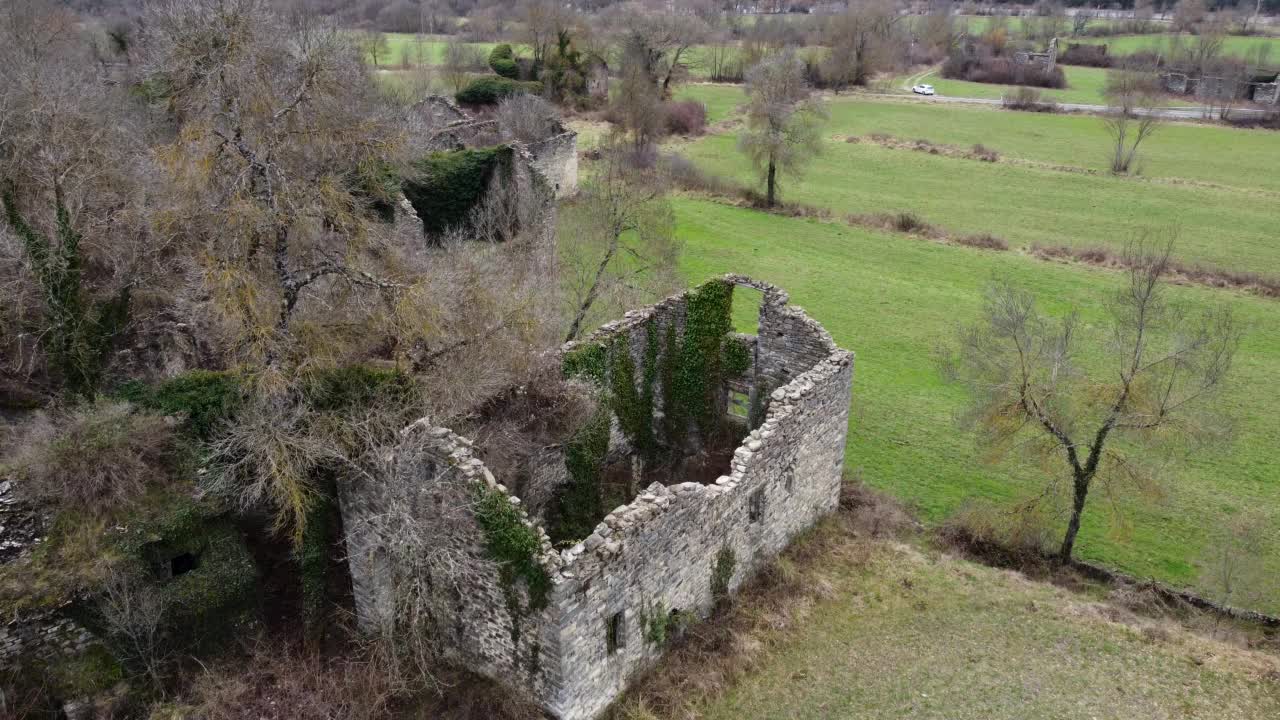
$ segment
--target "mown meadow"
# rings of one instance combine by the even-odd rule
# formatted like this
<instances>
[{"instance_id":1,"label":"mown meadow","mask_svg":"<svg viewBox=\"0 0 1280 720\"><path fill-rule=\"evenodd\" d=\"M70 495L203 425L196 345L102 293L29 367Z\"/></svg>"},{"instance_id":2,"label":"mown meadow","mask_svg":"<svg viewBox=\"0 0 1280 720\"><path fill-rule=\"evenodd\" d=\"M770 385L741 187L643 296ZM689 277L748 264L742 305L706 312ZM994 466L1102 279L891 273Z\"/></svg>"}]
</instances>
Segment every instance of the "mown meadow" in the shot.
<instances>
[{"instance_id":1,"label":"mown meadow","mask_svg":"<svg viewBox=\"0 0 1280 720\"><path fill-rule=\"evenodd\" d=\"M842 136L880 131L960 144L980 141L1016 157L1043 162L1099 163L1102 138L1086 128L1097 118L1024 115L1002 111L842 100L833 102L825 154L802 179L783 186L786 199L828 207L836 216L829 220L789 218L699 197L676 201L678 230L685 242L684 272L693 280L729 271L755 275L784 287L858 357L847 464L871 484L908 501L930 522L940 522L976 499L1010 502L1040 488L1045 478L1037 469L984 463L971 436L958 430L953 419L965 398L944 382L933 360L935 349L959 324L979 317L984 289L994 277L1006 277L1036 292L1050 313L1079 309L1088 339L1101 346L1106 296L1118 287L1122 275L1112 270L1044 261L1022 249L1036 242L1117 248L1145 228L1179 227L1178 256L1239 269L1277 272L1280 254L1274 239L1276 195L1264 164L1280 161L1280 138L1264 133L1250 135L1208 127L1169 126L1164 145L1152 141L1150 166L1168 174L1139 179L946 157L844 141ZM1095 497L1079 546L1082 556L1142 576L1202 588L1200 558L1212 535L1228 518L1247 508L1266 513L1273 528L1270 563L1280 573L1280 485L1272 457L1280 442L1280 392L1272 380L1280 370L1280 302L1242 292L1197 286L1172 287L1172 297L1196 307L1228 303L1248 329L1223 406L1237 424L1233 443L1194 454L1160 477L1162 493L1154 497L1119 488L1115 498ZM847 225L839 219L845 213L909 211L950 230L994 233L1010 241L1010 251L981 250ZM749 169L727 131L681 147L704 169L749 183ZM728 104L726 88L705 88L713 109ZM1209 186L1230 179L1231 189ZM1267 609L1280 611L1280 597Z\"/></svg>"}]
</instances>

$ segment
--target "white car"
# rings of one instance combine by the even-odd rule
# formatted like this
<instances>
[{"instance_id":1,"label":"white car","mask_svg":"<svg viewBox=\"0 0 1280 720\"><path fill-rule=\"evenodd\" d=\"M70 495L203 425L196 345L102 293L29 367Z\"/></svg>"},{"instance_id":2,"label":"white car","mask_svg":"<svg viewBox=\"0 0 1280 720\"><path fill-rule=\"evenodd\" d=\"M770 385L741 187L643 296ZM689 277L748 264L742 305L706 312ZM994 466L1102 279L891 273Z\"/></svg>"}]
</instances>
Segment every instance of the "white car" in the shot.
<instances>
[{"instance_id":1,"label":"white car","mask_svg":"<svg viewBox=\"0 0 1280 720\"><path fill-rule=\"evenodd\" d=\"M933 86L928 84L918 84L912 87L912 92L916 94L931 96L935 95L935 91Z\"/></svg>"}]
</instances>

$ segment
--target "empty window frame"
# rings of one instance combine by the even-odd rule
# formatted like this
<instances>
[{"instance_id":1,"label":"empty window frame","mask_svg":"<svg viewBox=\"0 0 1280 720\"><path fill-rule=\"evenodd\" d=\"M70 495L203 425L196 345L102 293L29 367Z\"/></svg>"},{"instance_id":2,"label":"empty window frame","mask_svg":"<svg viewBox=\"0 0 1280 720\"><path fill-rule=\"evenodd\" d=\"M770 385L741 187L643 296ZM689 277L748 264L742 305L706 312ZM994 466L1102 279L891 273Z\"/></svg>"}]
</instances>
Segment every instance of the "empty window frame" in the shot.
<instances>
[{"instance_id":1,"label":"empty window frame","mask_svg":"<svg viewBox=\"0 0 1280 720\"><path fill-rule=\"evenodd\" d=\"M748 516L749 522L754 523L759 521L763 518L764 510L764 489L760 488L750 496L748 506Z\"/></svg>"},{"instance_id":2,"label":"empty window frame","mask_svg":"<svg viewBox=\"0 0 1280 720\"><path fill-rule=\"evenodd\" d=\"M606 647L608 655L613 655L625 644L624 623L624 616L623 612L619 611L608 618L606 622Z\"/></svg>"}]
</instances>

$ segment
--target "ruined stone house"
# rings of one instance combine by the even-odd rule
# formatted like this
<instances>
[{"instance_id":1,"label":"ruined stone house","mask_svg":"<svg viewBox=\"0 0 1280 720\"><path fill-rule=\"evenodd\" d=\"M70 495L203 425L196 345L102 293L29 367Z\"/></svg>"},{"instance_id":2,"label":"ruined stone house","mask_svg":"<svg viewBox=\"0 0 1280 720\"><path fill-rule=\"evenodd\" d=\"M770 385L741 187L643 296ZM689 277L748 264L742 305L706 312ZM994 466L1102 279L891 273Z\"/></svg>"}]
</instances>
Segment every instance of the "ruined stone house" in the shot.
<instances>
[{"instance_id":1,"label":"ruined stone house","mask_svg":"<svg viewBox=\"0 0 1280 720\"><path fill-rule=\"evenodd\" d=\"M407 428L380 476L360 478L343 486L340 497L357 618L364 629L396 628L404 612L425 608L433 640L444 659L527 692L555 717L568 720L593 719L663 654L665 645L690 621L707 616L719 598L731 593L802 531L836 508L841 481L854 359L778 288L740 276L727 276L628 315L561 351L566 372L606 389L602 413L565 444L541 448L515 477L495 477L473 440L425 418ZM742 335L728 331L734 289L760 291L757 335ZM405 551L403 538L420 533L431 538L430 546ZM631 495L615 496L602 491L609 478L618 478ZM723 454L714 446L721 427L731 440ZM579 512L594 501L597 511Z\"/></svg>"},{"instance_id":2,"label":"ruined stone house","mask_svg":"<svg viewBox=\"0 0 1280 720\"><path fill-rule=\"evenodd\" d=\"M1230 77L1200 72L1192 68L1174 66L1160 70L1160 82L1165 91L1177 95L1189 95L1205 101L1241 100L1261 105L1280 106L1280 70L1259 68L1237 77Z\"/></svg>"}]
</instances>

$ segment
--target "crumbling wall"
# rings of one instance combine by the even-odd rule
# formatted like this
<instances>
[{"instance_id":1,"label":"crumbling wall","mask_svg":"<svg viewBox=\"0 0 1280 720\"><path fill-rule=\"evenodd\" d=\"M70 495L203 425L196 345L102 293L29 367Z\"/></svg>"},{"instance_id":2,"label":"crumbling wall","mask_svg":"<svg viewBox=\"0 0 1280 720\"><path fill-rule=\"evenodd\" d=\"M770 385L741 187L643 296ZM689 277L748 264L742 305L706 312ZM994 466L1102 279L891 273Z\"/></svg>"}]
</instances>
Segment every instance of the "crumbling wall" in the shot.
<instances>
[{"instance_id":1,"label":"crumbling wall","mask_svg":"<svg viewBox=\"0 0 1280 720\"><path fill-rule=\"evenodd\" d=\"M94 642L94 637L88 630L56 609L51 609L27 613L9 619L0 629L0 670L33 660L51 661L78 655Z\"/></svg>"},{"instance_id":2,"label":"crumbling wall","mask_svg":"<svg viewBox=\"0 0 1280 720\"><path fill-rule=\"evenodd\" d=\"M483 493L495 493L516 508L520 524L538 534L540 546L537 560L549 575L561 564L546 535L519 507L521 500L511 495L472 452L471 441L421 420L405 430L400 445L388 455L386 466L377 477L359 476L340 484L339 495L356 613L361 630L370 633L403 632L410 623L409 613L415 612L440 658L527 690L538 697L551 695L559 677L557 638L551 626L542 620L546 606L521 579L505 577L476 514Z\"/></svg>"},{"instance_id":3,"label":"crumbling wall","mask_svg":"<svg viewBox=\"0 0 1280 720\"><path fill-rule=\"evenodd\" d=\"M556 198L569 197L576 193L578 185L578 170L577 133L570 130L528 145L528 149L533 157L533 165L543 174L547 181L554 189Z\"/></svg>"},{"instance_id":4,"label":"crumbling wall","mask_svg":"<svg viewBox=\"0 0 1280 720\"><path fill-rule=\"evenodd\" d=\"M661 656L673 613L706 616L714 604L717 559L731 555L734 559L723 589L730 593L804 529L835 508L841 480L851 388L852 354L837 348L823 329L797 309L785 307L785 292L751 282L766 292L760 319L761 346L759 363L779 377L795 373L772 392L766 417L736 451L731 471L710 486L689 482L667 487L654 483L637 500L610 513L587 539L562 553L564 564L552 601L560 630L561 666L568 668L558 697L545 699L548 708L565 720L591 719ZM611 653L608 633L620 617L618 645ZM788 343L787 332L797 332L797 338Z\"/></svg>"},{"instance_id":5,"label":"crumbling wall","mask_svg":"<svg viewBox=\"0 0 1280 720\"><path fill-rule=\"evenodd\" d=\"M340 493L357 616L367 631L389 626L399 613L398 589L408 582L430 594L441 655L474 671L526 689L550 712L563 720L583 720L594 717L661 656L681 617L706 617L720 595L731 593L802 531L835 508L840 490L854 358L774 286L731 275L723 280L762 290L758 339L743 344L752 353L745 383L769 397L757 424L734 453L730 468L713 483L653 484L605 516L585 539L557 552L543 529L530 518L540 518L555 489L568 479L553 467L560 448L549 448L523 489L530 501L509 494L471 450L471 441L423 421L410 427L382 473L345 484ZM538 534L536 565L549 581L541 603L526 584L510 584L510 566L497 563L477 515L475 489L496 493L519 511L520 523ZM652 350L654 327L682 330L689 321L687 292L603 326L587 340L607 348L623 343L637 369ZM394 546L404 535L418 532L430 537L439 560L406 556ZM632 449L614 418L609 455L623 460ZM656 421L665 400L657 393L653 409ZM408 513L401 522L387 516Z\"/></svg>"}]
</instances>

